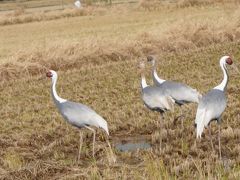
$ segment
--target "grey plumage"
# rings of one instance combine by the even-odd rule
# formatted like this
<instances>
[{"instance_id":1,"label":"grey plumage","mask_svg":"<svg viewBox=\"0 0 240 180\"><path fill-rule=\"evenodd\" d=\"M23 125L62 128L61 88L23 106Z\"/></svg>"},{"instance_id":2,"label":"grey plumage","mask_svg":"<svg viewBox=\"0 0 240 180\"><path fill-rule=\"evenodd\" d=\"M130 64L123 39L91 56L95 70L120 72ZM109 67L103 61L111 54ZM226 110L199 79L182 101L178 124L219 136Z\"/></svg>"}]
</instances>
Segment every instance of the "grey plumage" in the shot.
<instances>
[{"instance_id":1,"label":"grey plumage","mask_svg":"<svg viewBox=\"0 0 240 180\"><path fill-rule=\"evenodd\" d=\"M107 123L104 119L93 110L87 106L80 103L72 102L61 98L57 95L56 90L57 73L54 71L50 71L53 75L52 80L52 87L51 89L52 97L56 106L61 114L67 122L76 127L81 128L87 126L94 126L98 128L101 128L105 130L108 135L109 133Z\"/></svg>"},{"instance_id":2,"label":"grey plumage","mask_svg":"<svg viewBox=\"0 0 240 180\"><path fill-rule=\"evenodd\" d=\"M200 117L203 112L204 116L204 121L203 125L205 126L209 125L210 121L215 120L216 120L219 122L220 122L220 118L226 107L227 103L225 95L225 92L217 89L213 89L203 96L199 103L197 111L197 117ZM196 121L198 121L197 118ZM196 125L197 127L197 124Z\"/></svg>"},{"instance_id":3,"label":"grey plumage","mask_svg":"<svg viewBox=\"0 0 240 180\"><path fill-rule=\"evenodd\" d=\"M226 99L225 92L217 89L212 89L203 96L199 103L198 108L203 109L201 108L205 108L209 110L210 111L214 111L215 117L212 118L217 120L226 107L226 103L227 103Z\"/></svg>"},{"instance_id":4,"label":"grey plumage","mask_svg":"<svg viewBox=\"0 0 240 180\"><path fill-rule=\"evenodd\" d=\"M107 125L106 121L93 110L87 106L80 103L70 102L72 101L67 101L65 102L56 104L59 110L62 115L67 121L68 122L74 126L81 128L87 126L94 126L99 128L102 126L106 127L104 128L102 128L106 130L107 134L109 134L108 132Z\"/></svg>"},{"instance_id":5,"label":"grey plumage","mask_svg":"<svg viewBox=\"0 0 240 180\"><path fill-rule=\"evenodd\" d=\"M227 102L225 94L226 89L228 82L228 76L226 66L226 64L230 65L233 63L231 58L228 56L223 56L220 60L220 66L223 72L224 77L223 78L222 82L207 93L202 97L198 105L195 122L197 138L201 138L202 133L204 129L204 127L207 127L212 120L217 120L219 123L222 114L226 108ZM219 125L218 138L219 152L219 156L221 160L221 155L220 126L220 122ZM211 142L212 149L215 149L214 148L211 136L211 131L209 127L209 130Z\"/></svg>"},{"instance_id":6,"label":"grey plumage","mask_svg":"<svg viewBox=\"0 0 240 180\"><path fill-rule=\"evenodd\" d=\"M48 77L52 79L52 85L51 92L53 100L56 106L61 114L67 122L76 127L81 128L86 128L92 131L93 133L93 157L94 155L95 134L95 130L90 127L91 126L104 129L107 134L108 135L109 135L108 126L106 121L99 115L93 110L89 107L80 103L72 102L62 98L57 95L56 88L57 74L55 71L51 70L47 73L47 77ZM80 130L80 141L78 159L79 161L80 157L82 144L82 133ZM108 141L107 142L111 150L111 147Z\"/></svg>"},{"instance_id":7,"label":"grey plumage","mask_svg":"<svg viewBox=\"0 0 240 180\"><path fill-rule=\"evenodd\" d=\"M165 94L162 88L160 87L155 86L151 86L147 85L145 77L143 72L145 66L143 62L140 63L141 73L141 79L142 98L144 102L144 103L149 109L153 111L157 111L161 113L161 114L168 110L172 110L174 107L174 102L173 98ZM162 138L161 131L160 132L160 148L161 150ZM161 123L162 122L159 122L157 123L161 125ZM159 128L161 130L161 126Z\"/></svg>"},{"instance_id":8,"label":"grey plumage","mask_svg":"<svg viewBox=\"0 0 240 180\"><path fill-rule=\"evenodd\" d=\"M193 102L194 102L198 103L200 98L201 98L201 94L196 90L185 84L173 81L164 80L160 78L157 74L156 69L156 61L154 57L153 56L149 56L148 55L147 60L152 63L152 75L153 81L155 85L162 88L165 93L173 98L178 105L182 105L186 103Z\"/></svg>"},{"instance_id":9,"label":"grey plumage","mask_svg":"<svg viewBox=\"0 0 240 180\"><path fill-rule=\"evenodd\" d=\"M209 124L211 120L216 120L220 121L221 114L224 112L227 103L225 95L225 90L227 86L228 80L228 76L226 68L226 64L227 64L231 65L232 61L229 56L223 56L220 60L220 66L223 72L224 76L223 81L217 86L213 89L211 90L202 97L198 105L196 117L195 121L195 125L197 130L197 137L201 137L204 127L205 127Z\"/></svg>"},{"instance_id":10,"label":"grey plumage","mask_svg":"<svg viewBox=\"0 0 240 180\"><path fill-rule=\"evenodd\" d=\"M152 86L148 86L143 89L142 90L142 97L145 105L150 109L154 111L163 112L173 109L174 101L170 96L166 96L164 92L163 92L161 88Z\"/></svg>"},{"instance_id":11,"label":"grey plumage","mask_svg":"<svg viewBox=\"0 0 240 180\"><path fill-rule=\"evenodd\" d=\"M141 80L142 98L143 100L145 105L150 109L154 111L165 112L166 110L170 110L173 109L174 102L173 98L172 98L165 93L161 87L147 85L145 77L143 73L144 69L144 64L143 61L140 65L142 73L141 71L142 80Z\"/></svg>"},{"instance_id":12,"label":"grey plumage","mask_svg":"<svg viewBox=\"0 0 240 180\"><path fill-rule=\"evenodd\" d=\"M201 96L199 92L197 90L190 87L182 83L180 83L172 81L165 81L161 84L158 84L158 86L162 87L166 93L167 94L171 96L175 101L178 105L182 105L186 103L193 102L194 102L198 103Z\"/></svg>"}]
</instances>

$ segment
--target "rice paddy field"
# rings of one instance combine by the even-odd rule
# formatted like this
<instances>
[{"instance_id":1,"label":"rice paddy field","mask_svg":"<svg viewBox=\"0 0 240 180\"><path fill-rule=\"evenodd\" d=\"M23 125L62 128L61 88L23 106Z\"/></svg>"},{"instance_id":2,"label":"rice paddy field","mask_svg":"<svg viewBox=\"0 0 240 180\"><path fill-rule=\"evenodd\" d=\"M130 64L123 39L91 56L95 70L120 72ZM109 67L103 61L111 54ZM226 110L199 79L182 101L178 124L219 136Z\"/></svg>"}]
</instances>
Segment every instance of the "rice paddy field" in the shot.
<instances>
[{"instance_id":1,"label":"rice paddy field","mask_svg":"<svg viewBox=\"0 0 240 180\"><path fill-rule=\"evenodd\" d=\"M147 83L152 84L150 64L147 64L146 55L156 55L158 75L165 79L173 80L185 83L195 88L203 94L220 83L223 77L219 64L219 59L224 55L230 55L235 65L240 68L240 2L236 0L226 0L216 1L210 0L196 1L192 0L172 1L154 1L149 0L132 3L116 3L110 6L104 3L84 4L83 9L66 8L62 10L40 11L28 11L27 8L4 12L0 12L0 139L0 179L138 179L240 179L240 109L239 88L240 76L239 72L229 67L229 81L227 91L228 105L222 117L221 129L222 159L218 158L218 126L216 122L211 123L214 151L211 147L209 133L205 130L201 139L196 141L196 135L194 125L197 104L188 104L180 108L176 105L174 111L165 113L164 120L160 118L159 113L151 111L144 106L141 98L139 62L146 61L146 67ZM84 130L84 141L80 162L77 162L79 139L79 130L66 123L57 110L52 100L50 91L51 81L45 76L48 69L56 70L58 74L57 91L60 96L69 100L86 104L92 108L107 120L110 133L109 139L113 150L113 155L105 142L104 134L101 130L97 131L95 159L92 156L92 132ZM130 142L145 142L149 148L137 149L123 152L118 149L117 145ZM162 124L163 147L160 151L160 135L159 120ZM184 129L180 128L183 121ZM182 112L185 116L179 117ZM55 2L49 1L50 5Z\"/></svg>"}]
</instances>

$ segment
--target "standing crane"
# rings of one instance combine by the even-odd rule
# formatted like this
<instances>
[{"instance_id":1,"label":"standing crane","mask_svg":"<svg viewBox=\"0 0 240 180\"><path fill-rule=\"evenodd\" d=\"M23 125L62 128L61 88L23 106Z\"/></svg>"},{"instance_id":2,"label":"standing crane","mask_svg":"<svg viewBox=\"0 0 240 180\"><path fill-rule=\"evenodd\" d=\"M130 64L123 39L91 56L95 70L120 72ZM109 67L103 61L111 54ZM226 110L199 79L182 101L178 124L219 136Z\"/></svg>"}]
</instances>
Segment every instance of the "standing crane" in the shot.
<instances>
[{"instance_id":1,"label":"standing crane","mask_svg":"<svg viewBox=\"0 0 240 180\"><path fill-rule=\"evenodd\" d=\"M228 81L228 75L226 67L226 64L231 65L233 62L230 56L223 56L220 60L220 66L223 72L223 77L224 75L222 82L211 90L206 93L201 99L198 105L195 121L195 123L197 138L201 138L202 133L204 129L204 127L208 126L212 120L216 120L218 123L219 128L218 129L218 136L219 154L220 160L221 158L221 154L220 133L220 128L221 116L225 109L227 104L225 93ZM211 140L212 149L214 147L213 146L210 128L209 127L209 131Z\"/></svg>"},{"instance_id":2,"label":"standing crane","mask_svg":"<svg viewBox=\"0 0 240 180\"><path fill-rule=\"evenodd\" d=\"M152 65L152 75L153 81L155 85L160 87L164 89L165 93L170 96L174 99L176 104L180 105L180 106L186 103L193 102L198 103L200 98L201 98L201 94L195 89L192 88L187 85L178 82L161 79L157 74L156 67L156 61L154 57L152 56L148 56L147 59Z\"/></svg>"},{"instance_id":3,"label":"standing crane","mask_svg":"<svg viewBox=\"0 0 240 180\"><path fill-rule=\"evenodd\" d=\"M51 70L46 73L46 76L52 79L52 83L51 92L54 103L65 120L72 125L80 129L85 128L93 132L93 145L92 154L94 158L94 151L95 137L96 133L94 129L92 127L102 128L106 133L108 136L109 134L108 125L106 121L99 115L93 110L89 107L80 103L72 102L62 98L58 96L57 92L56 91L57 74L55 71ZM81 129L80 132L80 139L78 157L78 162L80 158L80 157L83 140L83 135ZM111 150L111 147L108 141L107 141L110 148Z\"/></svg>"},{"instance_id":4,"label":"standing crane","mask_svg":"<svg viewBox=\"0 0 240 180\"><path fill-rule=\"evenodd\" d=\"M153 81L156 86L161 87L166 94L173 98L176 104L180 106L181 106L184 104L192 102L198 103L202 95L195 89L192 88L185 84L173 81L161 79L158 75L156 69L156 61L154 56L148 56L147 59L148 62L152 64L152 75ZM182 130L183 132L183 119L181 122ZM181 114L179 117L183 116L181 110Z\"/></svg>"},{"instance_id":5,"label":"standing crane","mask_svg":"<svg viewBox=\"0 0 240 180\"><path fill-rule=\"evenodd\" d=\"M141 79L141 83L142 97L144 103L150 110L160 112L161 114L162 115L165 111L170 110L172 110L174 107L174 99L171 97L165 94L161 87L147 85L144 73L145 64L142 62L140 62ZM162 136L160 132L160 149L161 149L162 140ZM160 127L160 131L161 131L161 126ZM161 122L159 122L160 124L161 125Z\"/></svg>"}]
</instances>

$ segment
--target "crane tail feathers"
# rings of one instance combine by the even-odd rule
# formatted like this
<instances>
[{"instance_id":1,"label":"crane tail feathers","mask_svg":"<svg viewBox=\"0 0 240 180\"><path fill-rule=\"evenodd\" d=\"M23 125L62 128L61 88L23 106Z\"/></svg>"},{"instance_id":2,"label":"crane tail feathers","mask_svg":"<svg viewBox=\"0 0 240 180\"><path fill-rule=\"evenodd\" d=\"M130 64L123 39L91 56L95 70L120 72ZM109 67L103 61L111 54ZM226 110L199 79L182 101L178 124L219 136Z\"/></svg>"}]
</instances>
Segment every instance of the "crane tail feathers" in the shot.
<instances>
[{"instance_id":1,"label":"crane tail feathers","mask_svg":"<svg viewBox=\"0 0 240 180\"><path fill-rule=\"evenodd\" d=\"M173 110L174 108L175 100L170 96L166 96L166 105L165 105L168 110Z\"/></svg>"},{"instance_id":2,"label":"crane tail feathers","mask_svg":"<svg viewBox=\"0 0 240 180\"><path fill-rule=\"evenodd\" d=\"M196 130L197 138L201 138L202 133L204 129L205 123L204 123L206 116L206 110L204 109L198 109L197 111L196 120L195 118Z\"/></svg>"}]
</instances>

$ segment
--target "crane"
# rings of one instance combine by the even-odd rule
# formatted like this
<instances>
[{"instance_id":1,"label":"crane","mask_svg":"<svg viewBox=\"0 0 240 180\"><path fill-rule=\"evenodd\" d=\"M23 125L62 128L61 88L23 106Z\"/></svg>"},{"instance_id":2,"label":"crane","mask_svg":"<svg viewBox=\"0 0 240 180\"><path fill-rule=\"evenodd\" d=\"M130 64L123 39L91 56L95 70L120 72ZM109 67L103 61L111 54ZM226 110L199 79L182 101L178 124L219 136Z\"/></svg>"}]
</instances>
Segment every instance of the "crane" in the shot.
<instances>
[{"instance_id":1,"label":"crane","mask_svg":"<svg viewBox=\"0 0 240 180\"><path fill-rule=\"evenodd\" d=\"M156 60L154 56L149 55L148 57L147 55L147 60L152 66L152 75L153 81L156 86L161 87L166 94L173 98L176 104L180 106L181 106L187 103L193 102L198 103L202 95L195 89L192 88L182 83L168 80L161 79L158 75L156 69ZM181 114L177 119L182 116L183 116L182 110L180 108ZM183 119L181 122L182 130L183 132Z\"/></svg>"},{"instance_id":2,"label":"crane","mask_svg":"<svg viewBox=\"0 0 240 180\"><path fill-rule=\"evenodd\" d=\"M195 89L192 88L185 84L173 81L161 79L157 74L156 67L156 61L154 56L148 56L146 60L152 64L152 75L153 81L155 85L163 88L166 94L170 96L174 99L176 104L180 105L180 106L186 103L193 102L198 103L200 98L201 98L201 94Z\"/></svg>"},{"instance_id":3,"label":"crane","mask_svg":"<svg viewBox=\"0 0 240 180\"><path fill-rule=\"evenodd\" d=\"M226 65L231 65L233 62L230 56L222 56L220 60L220 66L223 72L223 78L222 82L211 90L206 93L201 99L198 105L195 121L195 123L197 138L201 138L202 133L204 129L204 127L207 127L210 123L211 121L216 120L218 123L218 136L219 154L220 160L221 158L221 151L220 134L221 130L220 128L221 116L225 109L227 104L225 93L228 82L228 75ZM212 149L213 147L211 133L210 128L209 130L211 141Z\"/></svg>"},{"instance_id":4,"label":"crane","mask_svg":"<svg viewBox=\"0 0 240 180\"><path fill-rule=\"evenodd\" d=\"M171 97L165 94L161 87L147 85L146 80L144 73L144 70L145 66L144 62L140 62L140 66L139 64L141 75L141 83L142 97L143 101L147 108L151 109L149 110L160 112L161 116L165 111L172 110L173 110L174 106L174 99ZM162 140L162 136L160 132L160 149L161 149ZM161 131L161 125L160 127L160 131ZM160 125L162 124L159 121Z\"/></svg>"},{"instance_id":5,"label":"crane","mask_svg":"<svg viewBox=\"0 0 240 180\"><path fill-rule=\"evenodd\" d=\"M106 121L99 115L93 110L89 107L80 103L69 101L58 96L57 92L56 91L56 84L58 76L56 72L53 70L49 70L46 74L47 77L51 78L52 82L51 92L53 100L56 106L60 113L67 122L73 126L74 126L80 129L85 128L93 132L93 145L92 154L94 158L94 151L95 137L96 133L93 127L101 128L105 131L108 136L109 134L108 125ZM80 139L79 143L78 162L80 159L80 157L83 140L83 135L81 130L79 131ZM111 147L108 141L107 142L111 150Z\"/></svg>"}]
</instances>

